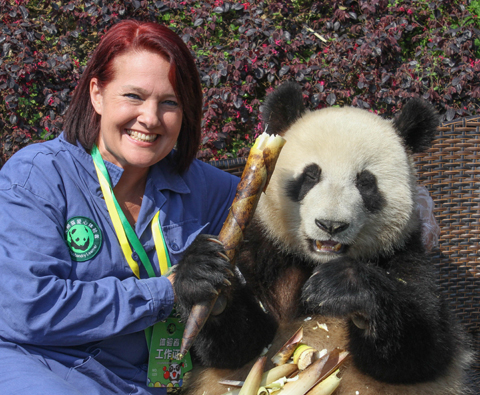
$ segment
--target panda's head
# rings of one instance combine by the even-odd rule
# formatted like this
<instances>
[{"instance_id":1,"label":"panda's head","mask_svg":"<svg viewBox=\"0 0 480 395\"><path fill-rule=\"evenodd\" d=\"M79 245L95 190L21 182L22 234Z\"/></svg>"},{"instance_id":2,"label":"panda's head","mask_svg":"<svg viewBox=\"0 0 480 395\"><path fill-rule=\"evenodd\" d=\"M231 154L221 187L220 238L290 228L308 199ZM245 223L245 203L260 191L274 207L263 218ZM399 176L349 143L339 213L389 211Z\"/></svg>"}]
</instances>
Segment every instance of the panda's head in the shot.
<instances>
[{"instance_id":1,"label":"panda's head","mask_svg":"<svg viewBox=\"0 0 480 395\"><path fill-rule=\"evenodd\" d=\"M428 147L435 134L438 119L432 107L420 100L413 99L405 105L403 111L394 121L386 120L368 111L349 107L324 109L311 112L304 109L301 89L296 84L286 83L268 96L264 104L263 117L269 133L283 135L286 141L267 189L259 201L257 215L270 238L288 251L302 254L319 263L324 262L344 254L356 258L370 259L380 255L391 253L395 247L400 247L414 230L418 229L418 220L415 214L415 173L411 154L422 151Z\"/></svg>"}]
</instances>

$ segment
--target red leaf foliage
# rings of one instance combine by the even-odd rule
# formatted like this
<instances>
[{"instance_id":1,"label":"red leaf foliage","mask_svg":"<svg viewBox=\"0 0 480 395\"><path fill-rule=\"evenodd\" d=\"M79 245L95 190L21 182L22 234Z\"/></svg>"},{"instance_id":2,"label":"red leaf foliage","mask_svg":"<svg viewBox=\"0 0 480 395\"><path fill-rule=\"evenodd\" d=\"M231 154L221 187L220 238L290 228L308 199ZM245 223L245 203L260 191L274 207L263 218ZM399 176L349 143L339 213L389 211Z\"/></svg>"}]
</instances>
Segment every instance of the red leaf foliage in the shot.
<instances>
[{"instance_id":1,"label":"red leaf foliage","mask_svg":"<svg viewBox=\"0 0 480 395\"><path fill-rule=\"evenodd\" d=\"M311 109L334 105L354 105L390 117L411 97L420 96L432 102L445 120L479 113L480 102L480 20L467 1L445 0L441 2L378 0L334 0L252 1L239 2L216 0L155 1L137 0L67 0L62 2L47 0L0 0L0 97L1 163L21 147L33 141L49 139L61 133L64 114L89 55L104 32L113 24L124 18L160 21L178 33L195 54L204 90L203 138L199 158L206 160L248 155L249 148L261 130L261 104L268 92L285 80L294 80L303 86L305 102Z\"/></svg>"}]
</instances>

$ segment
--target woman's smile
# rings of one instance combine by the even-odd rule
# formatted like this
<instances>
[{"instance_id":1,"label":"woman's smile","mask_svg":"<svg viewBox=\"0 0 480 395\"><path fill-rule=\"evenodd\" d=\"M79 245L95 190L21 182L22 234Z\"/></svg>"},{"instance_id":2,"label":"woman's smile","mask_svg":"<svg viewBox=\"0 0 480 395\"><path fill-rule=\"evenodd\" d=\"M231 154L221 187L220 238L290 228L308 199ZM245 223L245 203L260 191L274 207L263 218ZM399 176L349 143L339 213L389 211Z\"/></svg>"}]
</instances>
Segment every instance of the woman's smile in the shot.
<instances>
[{"instance_id":1,"label":"woman's smile","mask_svg":"<svg viewBox=\"0 0 480 395\"><path fill-rule=\"evenodd\" d=\"M154 134L145 133L133 130L126 130L126 132L132 139L140 142L151 143L155 141L159 136L160 135Z\"/></svg>"}]
</instances>

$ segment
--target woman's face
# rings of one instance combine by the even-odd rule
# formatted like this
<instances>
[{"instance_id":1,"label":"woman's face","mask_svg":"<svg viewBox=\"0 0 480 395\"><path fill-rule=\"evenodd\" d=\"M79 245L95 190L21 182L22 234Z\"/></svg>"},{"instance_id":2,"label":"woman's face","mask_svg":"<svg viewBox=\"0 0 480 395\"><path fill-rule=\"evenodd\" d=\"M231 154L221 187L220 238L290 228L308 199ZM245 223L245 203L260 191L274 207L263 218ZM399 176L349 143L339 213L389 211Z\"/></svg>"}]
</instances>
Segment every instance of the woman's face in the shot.
<instances>
[{"instance_id":1,"label":"woman's face","mask_svg":"<svg viewBox=\"0 0 480 395\"><path fill-rule=\"evenodd\" d=\"M117 57L113 60L114 72L114 79L102 89L98 86L98 80L94 77L90 83L90 94L92 103L95 110L101 117L100 132L96 143L103 158L127 170L141 171L147 168L163 159L173 148L177 140L182 124L182 110L168 77L170 66L168 61L163 57L153 52L145 51L130 51Z\"/></svg>"}]
</instances>

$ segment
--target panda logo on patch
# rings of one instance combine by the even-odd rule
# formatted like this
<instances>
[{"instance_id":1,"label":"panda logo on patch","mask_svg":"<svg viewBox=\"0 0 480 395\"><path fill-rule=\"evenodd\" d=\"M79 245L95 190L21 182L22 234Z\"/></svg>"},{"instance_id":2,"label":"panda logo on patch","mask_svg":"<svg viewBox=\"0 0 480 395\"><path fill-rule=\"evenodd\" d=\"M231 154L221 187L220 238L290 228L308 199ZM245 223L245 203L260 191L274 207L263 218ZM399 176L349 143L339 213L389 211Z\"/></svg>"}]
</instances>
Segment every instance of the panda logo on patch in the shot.
<instances>
[{"instance_id":1,"label":"panda logo on patch","mask_svg":"<svg viewBox=\"0 0 480 395\"><path fill-rule=\"evenodd\" d=\"M77 250L84 252L86 250L90 247L91 241L93 235L91 230L87 227L83 225L74 225L67 233L67 239L72 249Z\"/></svg>"},{"instance_id":2,"label":"panda logo on patch","mask_svg":"<svg viewBox=\"0 0 480 395\"><path fill-rule=\"evenodd\" d=\"M68 220L65 229L65 240L69 250L71 258L75 261L81 262L91 259L99 252L102 241L102 232L96 223L87 217L74 217Z\"/></svg>"}]
</instances>

